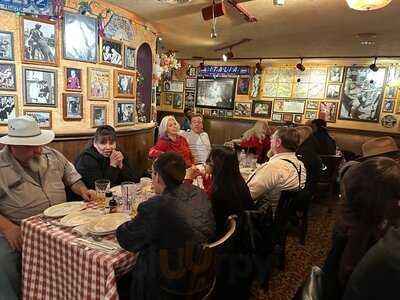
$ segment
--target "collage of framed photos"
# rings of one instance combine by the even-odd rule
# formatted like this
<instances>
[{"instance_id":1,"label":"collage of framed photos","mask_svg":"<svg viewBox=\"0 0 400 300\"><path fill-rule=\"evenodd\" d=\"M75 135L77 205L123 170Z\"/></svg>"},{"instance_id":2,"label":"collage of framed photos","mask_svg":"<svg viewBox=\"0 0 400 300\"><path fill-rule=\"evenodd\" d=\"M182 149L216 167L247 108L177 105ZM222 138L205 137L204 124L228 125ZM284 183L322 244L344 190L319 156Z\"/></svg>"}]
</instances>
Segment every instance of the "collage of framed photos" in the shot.
<instances>
[{"instance_id":1,"label":"collage of framed photos","mask_svg":"<svg viewBox=\"0 0 400 300\"><path fill-rule=\"evenodd\" d=\"M62 24L62 32L59 33L57 22L53 21L25 16L20 17L20 26L19 37L15 38L13 32L0 31L0 60L5 62L0 62L0 124L7 124L7 120L16 116L18 103L23 105L23 114L33 116L39 123L42 128L51 128L52 122L52 112L49 108L62 107L63 121L79 121L84 118L85 94L88 100L103 101L109 101L113 97L119 99L113 101L114 117L115 126L130 125L135 124L136 108L135 100L136 96L136 49L118 41L98 37L97 19L82 15L65 12ZM106 104L92 104L90 108L90 121L92 128L107 123ZM62 55L65 60L107 65L120 68L116 69L92 67L75 67L72 61L67 67L57 69L60 63L58 44L59 36L62 40ZM22 70L22 80L17 79L14 53L21 52ZM19 102L16 94L17 88L22 90L23 99ZM14 40L19 40L20 51L15 51ZM62 76L63 87L58 86L58 76ZM21 86L17 86L17 82L22 82ZM57 98L61 93L61 99Z\"/></svg>"}]
</instances>

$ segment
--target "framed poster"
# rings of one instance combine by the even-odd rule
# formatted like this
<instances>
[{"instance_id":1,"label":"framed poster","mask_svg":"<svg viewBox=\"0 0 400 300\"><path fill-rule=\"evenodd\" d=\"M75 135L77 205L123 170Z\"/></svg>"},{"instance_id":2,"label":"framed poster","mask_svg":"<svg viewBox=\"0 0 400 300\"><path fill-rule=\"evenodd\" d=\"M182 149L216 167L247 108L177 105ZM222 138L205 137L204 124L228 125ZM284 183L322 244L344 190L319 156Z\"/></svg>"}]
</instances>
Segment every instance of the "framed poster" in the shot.
<instances>
[{"instance_id":1,"label":"framed poster","mask_svg":"<svg viewBox=\"0 0 400 300\"><path fill-rule=\"evenodd\" d=\"M114 122L115 126L123 126L134 125L135 123L135 118L136 112L135 114L136 106L136 101L128 100L117 100L115 101L114 102Z\"/></svg>"},{"instance_id":2,"label":"framed poster","mask_svg":"<svg viewBox=\"0 0 400 300\"><path fill-rule=\"evenodd\" d=\"M23 114L31 117L35 119L38 124L39 127L43 129L51 129L52 127L52 111L48 110L43 111L31 110L25 110L24 109Z\"/></svg>"},{"instance_id":3,"label":"framed poster","mask_svg":"<svg viewBox=\"0 0 400 300\"><path fill-rule=\"evenodd\" d=\"M312 119L317 119L318 116L317 111L308 111L308 109L305 113L305 119L309 119L314 120Z\"/></svg>"},{"instance_id":4,"label":"framed poster","mask_svg":"<svg viewBox=\"0 0 400 300\"><path fill-rule=\"evenodd\" d=\"M120 42L114 40L102 38L101 40L100 51L100 63L105 64L121 67L123 66L123 44Z\"/></svg>"},{"instance_id":5,"label":"framed poster","mask_svg":"<svg viewBox=\"0 0 400 300\"><path fill-rule=\"evenodd\" d=\"M328 68L328 82L330 82L341 83L343 78L343 72L344 68L343 67L335 66L331 66L333 67Z\"/></svg>"},{"instance_id":6,"label":"framed poster","mask_svg":"<svg viewBox=\"0 0 400 300\"><path fill-rule=\"evenodd\" d=\"M90 107L90 115L91 127L95 128L107 124L107 106L105 105L92 104Z\"/></svg>"},{"instance_id":7,"label":"framed poster","mask_svg":"<svg viewBox=\"0 0 400 300\"><path fill-rule=\"evenodd\" d=\"M319 105L319 101L311 100L307 100L307 102L306 109L317 110L318 110Z\"/></svg>"},{"instance_id":8,"label":"framed poster","mask_svg":"<svg viewBox=\"0 0 400 300\"><path fill-rule=\"evenodd\" d=\"M0 96L0 124L2 124L6 125L8 122L8 120L16 117L17 105L17 96L15 95L3 94L1 95Z\"/></svg>"},{"instance_id":9,"label":"framed poster","mask_svg":"<svg viewBox=\"0 0 400 300\"><path fill-rule=\"evenodd\" d=\"M297 124L301 124L302 122L302 115L300 114L295 114L293 118L293 122Z\"/></svg>"},{"instance_id":10,"label":"framed poster","mask_svg":"<svg viewBox=\"0 0 400 300\"><path fill-rule=\"evenodd\" d=\"M185 88L190 89L195 89L196 87L196 78L186 78L185 83Z\"/></svg>"},{"instance_id":11,"label":"framed poster","mask_svg":"<svg viewBox=\"0 0 400 300\"><path fill-rule=\"evenodd\" d=\"M271 117L272 105L272 101L267 101L253 100L252 111L251 115L254 117L266 118L270 118Z\"/></svg>"},{"instance_id":12,"label":"framed poster","mask_svg":"<svg viewBox=\"0 0 400 300\"><path fill-rule=\"evenodd\" d=\"M196 106L207 108L234 109L235 90L236 82L236 78L197 78L196 102Z\"/></svg>"},{"instance_id":13,"label":"framed poster","mask_svg":"<svg viewBox=\"0 0 400 300\"><path fill-rule=\"evenodd\" d=\"M70 91L81 91L82 89L82 69L78 68L66 67L64 69L65 75L64 73L65 90Z\"/></svg>"},{"instance_id":14,"label":"framed poster","mask_svg":"<svg viewBox=\"0 0 400 300\"><path fill-rule=\"evenodd\" d=\"M395 100L396 99L385 99L383 103L383 107L382 112L388 113L392 113L394 112Z\"/></svg>"},{"instance_id":15,"label":"framed poster","mask_svg":"<svg viewBox=\"0 0 400 300\"><path fill-rule=\"evenodd\" d=\"M57 107L57 70L51 69L40 69L28 67L22 67L23 76L24 96L24 105L37 106L46 106Z\"/></svg>"},{"instance_id":16,"label":"framed poster","mask_svg":"<svg viewBox=\"0 0 400 300\"><path fill-rule=\"evenodd\" d=\"M249 77L239 77L237 85L237 94L240 95L248 95L249 91L250 79Z\"/></svg>"},{"instance_id":17,"label":"framed poster","mask_svg":"<svg viewBox=\"0 0 400 300\"><path fill-rule=\"evenodd\" d=\"M167 105L172 105L173 99L173 93L165 93L164 104Z\"/></svg>"},{"instance_id":18,"label":"framed poster","mask_svg":"<svg viewBox=\"0 0 400 300\"><path fill-rule=\"evenodd\" d=\"M234 115L238 117L250 117L251 115L251 102L236 102L235 104L235 108Z\"/></svg>"},{"instance_id":19,"label":"framed poster","mask_svg":"<svg viewBox=\"0 0 400 300\"><path fill-rule=\"evenodd\" d=\"M136 96L136 74L137 73L118 70L114 70L114 97L135 98Z\"/></svg>"},{"instance_id":20,"label":"framed poster","mask_svg":"<svg viewBox=\"0 0 400 300\"><path fill-rule=\"evenodd\" d=\"M127 70L128 69L134 70L136 67L136 49L125 45L124 51L124 55L125 61L124 66Z\"/></svg>"},{"instance_id":21,"label":"framed poster","mask_svg":"<svg viewBox=\"0 0 400 300\"><path fill-rule=\"evenodd\" d=\"M332 122L332 123L336 122L336 118L337 114L338 104L337 102L332 102L324 101L320 103L319 116L320 118L325 120L327 122Z\"/></svg>"},{"instance_id":22,"label":"framed poster","mask_svg":"<svg viewBox=\"0 0 400 300\"><path fill-rule=\"evenodd\" d=\"M274 112L283 113L289 113L304 114L305 102L304 100L297 100L279 99L275 99L273 108Z\"/></svg>"},{"instance_id":23,"label":"framed poster","mask_svg":"<svg viewBox=\"0 0 400 300\"><path fill-rule=\"evenodd\" d=\"M385 92L385 98L397 98L397 96L398 88L395 86L387 86Z\"/></svg>"},{"instance_id":24,"label":"framed poster","mask_svg":"<svg viewBox=\"0 0 400 300\"><path fill-rule=\"evenodd\" d=\"M88 81L88 99L95 100L103 100L108 101L111 95L110 88L111 75L109 70L104 69L90 68L89 66L87 75Z\"/></svg>"},{"instance_id":25,"label":"framed poster","mask_svg":"<svg viewBox=\"0 0 400 300\"><path fill-rule=\"evenodd\" d=\"M16 79L15 64L7 63L0 63L0 90L13 91L17 90L16 89Z\"/></svg>"},{"instance_id":26,"label":"framed poster","mask_svg":"<svg viewBox=\"0 0 400 300\"><path fill-rule=\"evenodd\" d=\"M337 99L337 101L340 97L341 84L328 84L327 87L326 94L326 98L329 99Z\"/></svg>"},{"instance_id":27,"label":"framed poster","mask_svg":"<svg viewBox=\"0 0 400 300\"><path fill-rule=\"evenodd\" d=\"M0 31L0 60L8 60L13 61L14 59L14 44L13 33L11 32L4 31Z\"/></svg>"},{"instance_id":28,"label":"framed poster","mask_svg":"<svg viewBox=\"0 0 400 300\"><path fill-rule=\"evenodd\" d=\"M282 122L283 120L283 114L281 113L273 113L272 116L272 121L278 122Z\"/></svg>"},{"instance_id":29,"label":"framed poster","mask_svg":"<svg viewBox=\"0 0 400 300\"><path fill-rule=\"evenodd\" d=\"M78 121L82 119L83 117L83 111L82 94L76 93L63 93L63 120L68 121Z\"/></svg>"},{"instance_id":30,"label":"framed poster","mask_svg":"<svg viewBox=\"0 0 400 300\"><path fill-rule=\"evenodd\" d=\"M181 93L174 93L173 96L173 108L176 109L182 109L183 107L183 94Z\"/></svg>"}]
</instances>

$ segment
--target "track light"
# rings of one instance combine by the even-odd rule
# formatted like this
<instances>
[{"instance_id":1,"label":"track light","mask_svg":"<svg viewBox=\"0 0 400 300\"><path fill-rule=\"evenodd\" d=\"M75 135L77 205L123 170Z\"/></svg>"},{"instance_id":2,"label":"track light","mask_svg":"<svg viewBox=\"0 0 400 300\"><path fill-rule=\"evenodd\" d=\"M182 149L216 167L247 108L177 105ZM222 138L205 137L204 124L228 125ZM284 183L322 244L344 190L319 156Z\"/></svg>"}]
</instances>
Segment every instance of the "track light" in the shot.
<instances>
[{"instance_id":1,"label":"track light","mask_svg":"<svg viewBox=\"0 0 400 300\"><path fill-rule=\"evenodd\" d=\"M204 70L205 68L204 60L199 64L200 70Z\"/></svg>"},{"instance_id":2,"label":"track light","mask_svg":"<svg viewBox=\"0 0 400 300\"><path fill-rule=\"evenodd\" d=\"M223 53L225 54L222 54L222 58L224 62L227 62L228 58L227 54Z\"/></svg>"},{"instance_id":3,"label":"track light","mask_svg":"<svg viewBox=\"0 0 400 300\"><path fill-rule=\"evenodd\" d=\"M368 67L374 72L377 72L379 68L378 68L376 64L377 60L377 57L375 57L374 61L375 62Z\"/></svg>"},{"instance_id":4,"label":"track light","mask_svg":"<svg viewBox=\"0 0 400 300\"><path fill-rule=\"evenodd\" d=\"M301 58L300 61L301 62L296 65L296 68L302 72L306 71L305 70L305 66L303 64L303 58Z\"/></svg>"},{"instance_id":5,"label":"track light","mask_svg":"<svg viewBox=\"0 0 400 300\"><path fill-rule=\"evenodd\" d=\"M213 39L217 38L217 34L215 26L213 26L211 30L211 34L210 35L211 39Z\"/></svg>"},{"instance_id":6,"label":"track light","mask_svg":"<svg viewBox=\"0 0 400 300\"><path fill-rule=\"evenodd\" d=\"M256 63L255 68L255 74L261 74L262 72L262 67L261 62L262 64L262 59L260 59L259 62Z\"/></svg>"},{"instance_id":7,"label":"track light","mask_svg":"<svg viewBox=\"0 0 400 300\"><path fill-rule=\"evenodd\" d=\"M285 4L285 0L273 0L273 5L278 6L283 6Z\"/></svg>"},{"instance_id":8,"label":"track light","mask_svg":"<svg viewBox=\"0 0 400 300\"><path fill-rule=\"evenodd\" d=\"M232 51L232 48L230 48L230 49L226 54L225 52L222 56L223 61L225 61L225 63L228 59L232 59L234 56L234 55Z\"/></svg>"}]
</instances>

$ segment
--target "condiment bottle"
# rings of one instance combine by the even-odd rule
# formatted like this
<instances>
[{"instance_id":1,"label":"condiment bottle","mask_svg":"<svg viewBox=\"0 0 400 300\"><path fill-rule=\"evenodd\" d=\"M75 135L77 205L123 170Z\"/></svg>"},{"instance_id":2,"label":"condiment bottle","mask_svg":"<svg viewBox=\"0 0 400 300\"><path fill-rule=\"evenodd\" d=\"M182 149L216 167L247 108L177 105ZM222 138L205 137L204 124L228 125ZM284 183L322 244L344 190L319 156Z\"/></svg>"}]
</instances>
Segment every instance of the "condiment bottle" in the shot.
<instances>
[{"instance_id":1,"label":"condiment bottle","mask_svg":"<svg viewBox=\"0 0 400 300\"><path fill-rule=\"evenodd\" d=\"M117 211L117 202L114 196L109 202L109 213L116 213Z\"/></svg>"},{"instance_id":2,"label":"condiment bottle","mask_svg":"<svg viewBox=\"0 0 400 300\"><path fill-rule=\"evenodd\" d=\"M113 197L113 193L111 191L107 191L105 194L105 201L104 206L105 208L109 207L109 203L110 201Z\"/></svg>"}]
</instances>

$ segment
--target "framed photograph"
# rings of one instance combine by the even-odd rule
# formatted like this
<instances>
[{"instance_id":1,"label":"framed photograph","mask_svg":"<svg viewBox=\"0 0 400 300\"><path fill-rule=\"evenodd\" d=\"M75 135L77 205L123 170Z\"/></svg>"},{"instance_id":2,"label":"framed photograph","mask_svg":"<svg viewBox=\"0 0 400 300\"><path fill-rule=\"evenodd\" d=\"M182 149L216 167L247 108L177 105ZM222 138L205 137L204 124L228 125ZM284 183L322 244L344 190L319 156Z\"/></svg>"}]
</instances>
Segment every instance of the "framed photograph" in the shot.
<instances>
[{"instance_id":1,"label":"framed photograph","mask_svg":"<svg viewBox=\"0 0 400 300\"><path fill-rule=\"evenodd\" d=\"M195 89L196 87L196 78L186 78L185 83L185 88L190 89Z\"/></svg>"},{"instance_id":2,"label":"framed photograph","mask_svg":"<svg viewBox=\"0 0 400 300\"><path fill-rule=\"evenodd\" d=\"M13 61L14 59L14 43L13 34L12 32L0 31L0 60L9 60Z\"/></svg>"},{"instance_id":3,"label":"framed photograph","mask_svg":"<svg viewBox=\"0 0 400 300\"><path fill-rule=\"evenodd\" d=\"M164 104L167 105L172 105L173 99L173 93L165 93Z\"/></svg>"},{"instance_id":4,"label":"framed photograph","mask_svg":"<svg viewBox=\"0 0 400 300\"><path fill-rule=\"evenodd\" d=\"M94 18L79 14L73 14L66 11L64 12L63 33L63 53L64 59L92 63L97 63L97 49L98 37L97 20ZM79 34L75 33L79 32Z\"/></svg>"},{"instance_id":5,"label":"framed photograph","mask_svg":"<svg viewBox=\"0 0 400 300\"><path fill-rule=\"evenodd\" d=\"M173 96L173 108L176 109L182 109L183 107L183 94L181 93L174 93Z\"/></svg>"},{"instance_id":6,"label":"framed photograph","mask_svg":"<svg viewBox=\"0 0 400 300\"><path fill-rule=\"evenodd\" d=\"M274 102L273 110L274 112L283 113L288 113L303 114L304 112L305 104L305 100L301 100L281 99L275 99Z\"/></svg>"},{"instance_id":7,"label":"framed photograph","mask_svg":"<svg viewBox=\"0 0 400 300\"><path fill-rule=\"evenodd\" d=\"M196 106L207 108L234 109L235 90L236 82L236 78L197 78L196 102ZM249 112L250 115L250 109Z\"/></svg>"},{"instance_id":8,"label":"framed photograph","mask_svg":"<svg viewBox=\"0 0 400 300\"><path fill-rule=\"evenodd\" d=\"M70 91L81 91L82 89L82 69L78 68L64 67L65 73L65 90Z\"/></svg>"},{"instance_id":9,"label":"framed photograph","mask_svg":"<svg viewBox=\"0 0 400 300\"><path fill-rule=\"evenodd\" d=\"M194 106L195 96L195 91L193 90L185 90L185 103L192 103Z\"/></svg>"},{"instance_id":10,"label":"framed photograph","mask_svg":"<svg viewBox=\"0 0 400 300\"><path fill-rule=\"evenodd\" d=\"M272 105L272 101L266 101L254 100L253 103L252 107L252 111L251 115L254 117L266 118L270 118L271 117Z\"/></svg>"},{"instance_id":11,"label":"framed photograph","mask_svg":"<svg viewBox=\"0 0 400 300\"><path fill-rule=\"evenodd\" d=\"M344 69L343 67L333 66L329 68L328 69L328 82L342 82L343 78L343 73Z\"/></svg>"},{"instance_id":12,"label":"framed photograph","mask_svg":"<svg viewBox=\"0 0 400 300\"><path fill-rule=\"evenodd\" d=\"M57 107L57 70L43 69L39 69L27 67L22 67L23 76L24 96L24 105L37 106L44 106Z\"/></svg>"},{"instance_id":13,"label":"framed photograph","mask_svg":"<svg viewBox=\"0 0 400 300\"><path fill-rule=\"evenodd\" d=\"M251 102L236 102L235 104L235 108L234 115L238 117L250 117L251 115Z\"/></svg>"},{"instance_id":14,"label":"framed photograph","mask_svg":"<svg viewBox=\"0 0 400 300\"><path fill-rule=\"evenodd\" d=\"M90 113L91 127L95 128L107 124L107 106L105 105L92 104L90 107Z\"/></svg>"},{"instance_id":15,"label":"framed photograph","mask_svg":"<svg viewBox=\"0 0 400 300\"><path fill-rule=\"evenodd\" d=\"M171 82L169 81L164 81L163 84L163 91L165 92L169 92L171 88Z\"/></svg>"},{"instance_id":16,"label":"framed photograph","mask_svg":"<svg viewBox=\"0 0 400 300\"><path fill-rule=\"evenodd\" d=\"M104 69L90 68L89 66L87 75L88 81L88 99L95 100L104 100L108 101L111 95L110 90L110 82L111 76L109 70Z\"/></svg>"},{"instance_id":17,"label":"framed photograph","mask_svg":"<svg viewBox=\"0 0 400 300\"><path fill-rule=\"evenodd\" d=\"M225 117L226 115L226 111L224 110L218 110L218 116L221 117Z\"/></svg>"},{"instance_id":18,"label":"framed photograph","mask_svg":"<svg viewBox=\"0 0 400 300\"><path fill-rule=\"evenodd\" d=\"M382 112L388 113L392 113L394 112L395 100L396 99L385 99L383 103L383 107Z\"/></svg>"},{"instance_id":19,"label":"framed photograph","mask_svg":"<svg viewBox=\"0 0 400 300\"><path fill-rule=\"evenodd\" d=\"M231 117L229 118L233 117L233 111L231 110L226 110L226 117Z\"/></svg>"},{"instance_id":20,"label":"framed photograph","mask_svg":"<svg viewBox=\"0 0 400 300\"><path fill-rule=\"evenodd\" d=\"M303 123L302 122L302 115L298 114L295 114L293 118L293 122L299 124Z\"/></svg>"},{"instance_id":21,"label":"framed photograph","mask_svg":"<svg viewBox=\"0 0 400 300\"><path fill-rule=\"evenodd\" d=\"M397 98L397 96L398 88L395 86L387 86L385 92L385 98Z\"/></svg>"},{"instance_id":22,"label":"framed photograph","mask_svg":"<svg viewBox=\"0 0 400 300\"><path fill-rule=\"evenodd\" d=\"M376 72L374 72L367 67L349 67L346 68L344 88L341 97L339 119L356 121L379 122L379 116L381 107L386 68L381 68Z\"/></svg>"},{"instance_id":23,"label":"framed photograph","mask_svg":"<svg viewBox=\"0 0 400 300\"><path fill-rule=\"evenodd\" d=\"M0 95L0 124L7 124L8 120L16 117L17 105L17 96L15 95Z\"/></svg>"},{"instance_id":24,"label":"framed photograph","mask_svg":"<svg viewBox=\"0 0 400 300\"><path fill-rule=\"evenodd\" d=\"M237 85L237 94L240 95L248 95L250 82L250 78L248 77L239 77Z\"/></svg>"},{"instance_id":25,"label":"framed photograph","mask_svg":"<svg viewBox=\"0 0 400 300\"><path fill-rule=\"evenodd\" d=\"M189 77L196 77L197 73L197 71L196 67L191 67L189 68L187 73Z\"/></svg>"},{"instance_id":26,"label":"framed photograph","mask_svg":"<svg viewBox=\"0 0 400 300\"><path fill-rule=\"evenodd\" d=\"M306 109L317 110L319 106L319 101L311 100L307 100Z\"/></svg>"},{"instance_id":27,"label":"framed photograph","mask_svg":"<svg viewBox=\"0 0 400 300\"><path fill-rule=\"evenodd\" d=\"M161 98L161 94L160 93L156 93L156 106L160 106L161 100L160 102Z\"/></svg>"},{"instance_id":28,"label":"framed photograph","mask_svg":"<svg viewBox=\"0 0 400 300\"><path fill-rule=\"evenodd\" d=\"M38 124L40 128L45 129L51 129L52 127L52 111L48 110L44 111L28 110L24 110L23 113L23 114L31 117L35 119Z\"/></svg>"},{"instance_id":29,"label":"framed photograph","mask_svg":"<svg viewBox=\"0 0 400 300\"><path fill-rule=\"evenodd\" d=\"M386 115L382 117L381 121L381 125L386 128L394 128L396 126L397 122L397 120L395 116L391 115Z\"/></svg>"},{"instance_id":30,"label":"framed photograph","mask_svg":"<svg viewBox=\"0 0 400 300\"><path fill-rule=\"evenodd\" d=\"M16 89L16 79L15 64L7 63L1 63L0 66L0 90L4 90L15 91Z\"/></svg>"},{"instance_id":31,"label":"framed photograph","mask_svg":"<svg viewBox=\"0 0 400 300\"><path fill-rule=\"evenodd\" d=\"M122 67L123 63L123 44L120 42L109 39L102 38L101 40L100 53L100 63L117 66Z\"/></svg>"},{"instance_id":32,"label":"framed photograph","mask_svg":"<svg viewBox=\"0 0 400 300\"><path fill-rule=\"evenodd\" d=\"M212 109L211 112L211 116L214 117L218 117L219 115L219 111L216 109Z\"/></svg>"},{"instance_id":33,"label":"framed photograph","mask_svg":"<svg viewBox=\"0 0 400 300\"><path fill-rule=\"evenodd\" d=\"M135 123L135 119L136 101L128 100L118 100L114 101L114 122L115 126L123 126L134 125Z\"/></svg>"},{"instance_id":34,"label":"framed photograph","mask_svg":"<svg viewBox=\"0 0 400 300\"><path fill-rule=\"evenodd\" d=\"M23 17L21 20L21 47L22 63L40 64L56 66L58 65L58 40L56 22L54 21L47 20L29 17Z\"/></svg>"},{"instance_id":35,"label":"framed photograph","mask_svg":"<svg viewBox=\"0 0 400 300\"><path fill-rule=\"evenodd\" d=\"M323 119L327 122L332 122L332 123L336 122L336 119L338 107L338 103L336 102L328 102L324 101L320 103L319 116L319 117Z\"/></svg>"},{"instance_id":36,"label":"framed photograph","mask_svg":"<svg viewBox=\"0 0 400 300\"><path fill-rule=\"evenodd\" d=\"M327 87L326 94L326 98L329 99L340 99L340 94L341 84L328 84Z\"/></svg>"},{"instance_id":37,"label":"framed photograph","mask_svg":"<svg viewBox=\"0 0 400 300\"><path fill-rule=\"evenodd\" d=\"M318 116L317 111L306 111L305 114L305 119L317 119Z\"/></svg>"},{"instance_id":38,"label":"framed photograph","mask_svg":"<svg viewBox=\"0 0 400 300\"><path fill-rule=\"evenodd\" d=\"M273 113L271 119L273 121L278 122L282 122L283 120L283 114L281 113Z\"/></svg>"},{"instance_id":39,"label":"framed photograph","mask_svg":"<svg viewBox=\"0 0 400 300\"><path fill-rule=\"evenodd\" d=\"M169 84L170 82L170 87L169 91L172 92L179 93L183 93L184 91L184 82L182 81L170 81Z\"/></svg>"},{"instance_id":40,"label":"framed photograph","mask_svg":"<svg viewBox=\"0 0 400 300\"><path fill-rule=\"evenodd\" d=\"M136 88L135 90L136 84L136 74L137 73L118 70L114 70L114 97L135 98L136 96Z\"/></svg>"},{"instance_id":41,"label":"framed photograph","mask_svg":"<svg viewBox=\"0 0 400 300\"><path fill-rule=\"evenodd\" d=\"M136 68L136 49L125 45L124 50L124 66L126 69L130 69L135 70Z\"/></svg>"},{"instance_id":42,"label":"framed photograph","mask_svg":"<svg viewBox=\"0 0 400 300\"><path fill-rule=\"evenodd\" d=\"M293 122L293 114L289 113L284 113L283 116L283 121L286 122Z\"/></svg>"},{"instance_id":43,"label":"framed photograph","mask_svg":"<svg viewBox=\"0 0 400 300\"><path fill-rule=\"evenodd\" d=\"M83 111L82 94L74 93L63 93L63 119L66 121L78 121L82 119L83 117Z\"/></svg>"}]
</instances>

